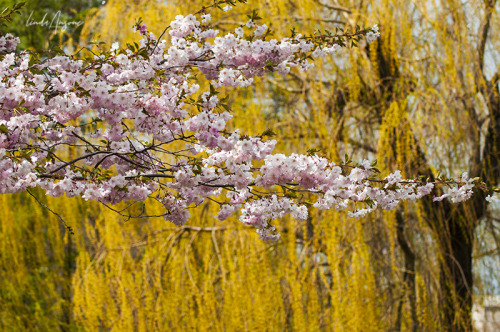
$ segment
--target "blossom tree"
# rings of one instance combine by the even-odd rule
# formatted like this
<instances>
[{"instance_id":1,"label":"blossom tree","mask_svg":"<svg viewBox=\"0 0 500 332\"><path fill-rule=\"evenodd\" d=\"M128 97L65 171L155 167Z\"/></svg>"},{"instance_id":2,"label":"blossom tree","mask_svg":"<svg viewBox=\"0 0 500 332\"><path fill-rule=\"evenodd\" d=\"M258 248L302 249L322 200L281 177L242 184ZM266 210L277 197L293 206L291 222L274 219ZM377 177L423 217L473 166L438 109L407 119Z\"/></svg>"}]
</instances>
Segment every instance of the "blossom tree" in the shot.
<instances>
[{"instance_id":1,"label":"blossom tree","mask_svg":"<svg viewBox=\"0 0 500 332\"><path fill-rule=\"evenodd\" d=\"M140 42L123 49L116 43L87 59L80 59L60 53L46 57L27 52L14 52L20 39L9 34L0 37L0 104L0 193L17 193L39 187L51 196L80 196L87 200L96 200L119 213L124 212L111 207L121 202L153 200L164 206L163 218L179 226L189 220L189 210L209 200L221 205L217 218L224 220L239 211L239 221L256 228L261 239L274 240L280 237L271 221L289 214L299 220L308 218L308 208L347 210L352 217L362 216L377 208L392 210L403 200L415 200L432 193L436 183L450 186L445 194L440 193L434 200L450 199L454 203L470 199L475 187L492 192L477 179L469 179L465 173L456 180L443 178L430 181L424 177L404 180L398 170L384 178L377 178L376 163L364 160L357 164L346 158L344 163L336 164L310 150L307 154L284 155L272 152L276 143L270 130L252 137L226 127L232 116L222 90L249 87L255 78L272 72L278 75L286 75L295 68L306 71L313 66L312 59L334 54L341 47L353 47L364 38L369 44L380 36L377 26L353 31L321 32L309 36L293 33L283 40L271 39L267 25L257 25L257 13L250 14L246 24L223 36L210 25L210 11L219 8L226 11L242 1L221 0L193 14L177 17L164 32L171 35L171 44L154 36L139 19L134 29L143 36ZM8 19L14 10L2 15Z\"/></svg>"}]
</instances>

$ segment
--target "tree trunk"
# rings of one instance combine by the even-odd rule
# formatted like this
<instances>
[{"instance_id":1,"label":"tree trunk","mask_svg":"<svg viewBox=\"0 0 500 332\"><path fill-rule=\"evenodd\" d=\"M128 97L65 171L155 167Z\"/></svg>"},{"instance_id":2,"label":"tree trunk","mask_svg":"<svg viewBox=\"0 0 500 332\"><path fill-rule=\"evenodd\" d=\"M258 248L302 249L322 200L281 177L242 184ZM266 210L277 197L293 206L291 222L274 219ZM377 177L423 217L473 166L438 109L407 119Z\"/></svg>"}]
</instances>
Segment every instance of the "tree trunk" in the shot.
<instances>
[{"instance_id":1,"label":"tree trunk","mask_svg":"<svg viewBox=\"0 0 500 332\"><path fill-rule=\"evenodd\" d=\"M406 296L409 302L411 318L411 331L414 332L418 331L419 327L419 323L416 310L416 292L415 285L416 287L415 279L416 275L415 268L415 264L416 256L410 247L409 243L404 234L405 220L402 209L399 209L396 214L397 228L397 240L403 252L405 269L403 278L404 282L403 293L398 309L398 315L395 326L395 331L401 331L402 309Z\"/></svg>"},{"instance_id":2,"label":"tree trunk","mask_svg":"<svg viewBox=\"0 0 500 332\"><path fill-rule=\"evenodd\" d=\"M473 235L474 227L468 227L461 216L453 216L452 218L436 220L438 223L445 222L440 225L438 233L438 243L440 251L441 260L440 265L440 278L439 283L441 292L440 297L441 322L443 331L472 331L471 311L472 309L472 291L473 287L472 266Z\"/></svg>"}]
</instances>

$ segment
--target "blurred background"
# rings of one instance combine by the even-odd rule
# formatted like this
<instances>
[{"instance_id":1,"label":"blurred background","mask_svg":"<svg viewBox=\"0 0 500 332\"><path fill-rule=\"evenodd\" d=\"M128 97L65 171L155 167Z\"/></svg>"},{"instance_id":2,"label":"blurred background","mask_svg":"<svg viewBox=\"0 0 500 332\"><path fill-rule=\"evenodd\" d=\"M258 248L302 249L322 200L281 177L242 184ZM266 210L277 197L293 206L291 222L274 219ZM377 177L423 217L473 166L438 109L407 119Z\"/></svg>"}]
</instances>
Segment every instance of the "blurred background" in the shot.
<instances>
[{"instance_id":1,"label":"blurred background","mask_svg":"<svg viewBox=\"0 0 500 332\"><path fill-rule=\"evenodd\" d=\"M218 208L210 202L192 212L192 219L180 228L160 218L126 220L98 203L66 198L48 198L40 190L38 198L63 217L76 233L72 236L50 212L28 195L0 195L0 330L75 331L223 331L418 331L465 330L494 331L500 329L500 206L486 205L481 192L472 201L457 205L424 201L404 204L394 211L373 213L361 219L351 219L343 212L310 210L311 217L305 223L286 218L277 222L283 238L273 243L259 241L254 229L244 226L235 218L221 223L214 217ZM231 92L232 127L254 136L272 128L278 141L276 153L305 153L313 147L335 162L342 162L346 153L355 161L376 159L383 176L399 168L405 177L460 176L464 170L493 186L498 185L500 102L499 94L500 6L496 1L432 0L338 0L249 0L247 5L236 5L232 11L211 10L213 25L225 34L245 23L254 8L278 39L290 35L290 28L307 35L319 29L335 32L335 27L380 26L381 38L369 45L361 41L356 49L343 48L332 57L315 61L315 67L307 73L295 71L285 78L270 74L257 80L255 86ZM58 47L71 55L96 40L105 42L104 49L117 40L121 47L141 37L131 29L139 16L157 38L176 15L193 13L214 1L171 1L119 0L103 1L29 0L14 21L1 29L3 33L10 32L22 38L18 49L47 49ZM153 215L163 213L146 205L147 212ZM0 10L15 2L0 0Z\"/></svg>"}]
</instances>

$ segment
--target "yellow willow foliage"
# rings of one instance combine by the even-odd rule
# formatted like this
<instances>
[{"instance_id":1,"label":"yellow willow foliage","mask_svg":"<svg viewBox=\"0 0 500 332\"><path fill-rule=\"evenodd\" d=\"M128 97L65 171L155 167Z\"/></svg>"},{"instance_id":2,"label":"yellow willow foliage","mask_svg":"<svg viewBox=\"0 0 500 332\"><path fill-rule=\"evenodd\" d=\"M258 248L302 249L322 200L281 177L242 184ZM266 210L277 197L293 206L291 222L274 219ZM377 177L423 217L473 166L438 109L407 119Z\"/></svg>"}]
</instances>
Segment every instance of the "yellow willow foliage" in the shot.
<instances>
[{"instance_id":1,"label":"yellow willow foliage","mask_svg":"<svg viewBox=\"0 0 500 332\"><path fill-rule=\"evenodd\" d=\"M283 238L275 244L258 241L254 230L244 226L235 219L220 223L213 217L217 210L215 204L207 204L193 212L188 226L176 227L160 218L126 220L102 205L64 198L46 199L41 192L33 192L42 202L61 215L74 230L75 235L69 237L57 218L28 195L3 195L1 217L0 330L165 331L265 331L283 330L306 331L387 331L399 324L400 330L411 331L413 306L420 331L439 331L438 259L431 232L424 224L421 207L408 204L400 208L407 217L403 234L416 255L414 302L409 287L405 283L405 259L398 238L397 211L373 214L359 220L351 219L344 213L311 210L311 219L303 223L286 218L276 222ZM348 25L381 25L382 38L367 48L339 52L335 59L316 61L314 70L284 79L273 76L262 77L255 86L232 93L233 125L245 134L259 134L269 127L278 134L278 153L304 152L315 146L334 161L341 161L345 153L354 154L353 159L377 158L384 175L397 168L410 177L419 166L416 145L441 157L430 165L454 174L466 164L458 157L467 152L466 139L482 128L460 126L467 117L457 96L471 95L472 102L481 103L481 98L470 92L473 84L473 53L464 23L466 13L458 1L378 0L359 5L359 1L339 1L335 4L350 9L351 13L338 12L321 5L334 3L326 0L276 1L249 0L247 6L238 6L231 12L214 12L213 21L220 30L229 31L246 22L244 14L256 7L267 25L270 21L277 37L286 36L292 24L301 33L336 25L331 20L342 20ZM157 37L175 16L192 12L213 1L180 1L110 0L101 8L90 13L82 33L82 44L97 38L110 44L118 40L121 45L139 38L130 28L140 16ZM158 206L148 206L145 212L155 216L163 212ZM134 214L140 213L143 205L137 204L128 209ZM471 6L466 14L481 14L479 9ZM449 38L450 28L459 38Z\"/></svg>"},{"instance_id":2,"label":"yellow willow foliage","mask_svg":"<svg viewBox=\"0 0 500 332\"><path fill-rule=\"evenodd\" d=\"M80 330L150 331L157 330L262 330L270 329L325 330L380 330L385 325L381 319L380 302L374 289L375 277L369 263L371 258L364 240L363 227L333 213L325 213L324 222L317 231L326 235L306 242L296 235L307 232L304 225L288 219L282 221L283 241L273 244L257 241L254 231L232 220L225 223L215 222L209 217L215 213L213 206L207 205L199 215L194 215L191 224L197 226L174 227L162 220L124 221L115 213L95 204L84 204L74 199L40 199L63 216L75 230L75 235L68 237L56 218L26 195L2 196L4 206L15 203L26 208L19 211L7 208L2 211L2 303L2 328L54 330L70 327ZM64 287L71 287L71 297L65 292Z\"/></svg>"},{"instance_id":3,"label":"yellow willow foliage","mask_svg":"<svg viewBox=\"0 0 500 332\"><path fill-rule=\"evenodd\" d=\"M133 31L132 27L140 17L146 20L148 25L157 26L161 26L166 24L170 18L181 13L176 10L174 6L168 5L163 1L156 0L152 1L138 0L131 1L109 0L102 9L98 8L94 8L90 10L84 26L81 33L81 39L86 42L92 36L92 40L97 39L109 43L108 46L115 41L126 42L137 40L137 34Z\"/></svg>"},{"instance_id":4,"label":"yellow willow foliage","mask_svg":"<svg viewBox=\"0 0 500 332\"><path fill-rule=\"evenodd\" d=\"M26 329L31 330L55 330L66 325L67 320L70 316L71 266L67 265L66 254L67 239L64 229L49 211L38 204L27 194L21 195L2 195L0 199L2 204L0 234L2 246L0 253L0 306L0 322L1 329L14 331ZM68 202L64 207L66 217L71 220L77 220L83 216L82 211L72 202ZM53 201L53 207L61 209L61 203Z\"/></svg>"}]
</instances>

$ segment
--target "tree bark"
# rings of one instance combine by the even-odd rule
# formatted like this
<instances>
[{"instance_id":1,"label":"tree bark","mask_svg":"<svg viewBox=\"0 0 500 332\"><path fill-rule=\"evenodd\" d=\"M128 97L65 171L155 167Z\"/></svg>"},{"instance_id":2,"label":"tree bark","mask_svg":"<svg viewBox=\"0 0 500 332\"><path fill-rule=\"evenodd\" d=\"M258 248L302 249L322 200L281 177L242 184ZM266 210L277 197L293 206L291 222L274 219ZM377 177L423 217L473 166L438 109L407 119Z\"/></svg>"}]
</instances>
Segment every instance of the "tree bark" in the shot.
<instances>
[{"instance_id":1,"label":"tree bark","mask_svg":"<svg viewBox=\"0 0 500 332\"><path fill-rule=\"evenodd\" d=\"M401 317L402 319L401 311L406 296L410 307L411 321L410 327L412 332L418 331L419 327L419 323L416 310L416 292L415 285L416 287L415 278L416 274L415 269L415 263L416 257L409 244L404 234L405 222L403 211L399 209L396 214L397 239L404 255L404 263L405 269L403 275L404 286L403 291L404 292L398 309L398 317L396 321L395 328L396 331L401 331Z\"/></svg>"},{"instance_id":2,"label":"tree bark","mask_svg":"<svg viewBox=\"0 0 500 332\"><path fill-rule=\"evenodd\" d=\"M436 234L442 260L440 266L440 301L442 325L441 328L445 331L472 331L472 322L471 318L473 281L472 270L472 256L474 236L474 224L467 222L467 218L462 217L455 210L449 218L445 215L435 220Z\"/></svg>"}]
</instances>

